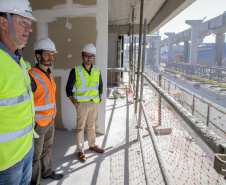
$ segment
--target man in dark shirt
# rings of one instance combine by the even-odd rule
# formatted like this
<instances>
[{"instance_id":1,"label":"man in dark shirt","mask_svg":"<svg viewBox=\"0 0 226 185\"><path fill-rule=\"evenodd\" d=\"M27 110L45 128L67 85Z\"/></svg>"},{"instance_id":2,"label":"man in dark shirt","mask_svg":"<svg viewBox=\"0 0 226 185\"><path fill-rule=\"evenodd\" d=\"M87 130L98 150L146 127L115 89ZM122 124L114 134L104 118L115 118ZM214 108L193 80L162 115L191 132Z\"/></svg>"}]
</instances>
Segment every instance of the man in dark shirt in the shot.
<instances>
[{"instance_id":1,"label":"man in dark shirt","mask_svg":"<svg viewBox=\"0 0 226 185\"><path fill-rule=\"evenodd\" d=\"M63 174L58 174L53 171L52 167L51 156L54 136L55 128L55 124L54 120L56 115L56 103L55 98L56 86L53 75L49 67L52 66L54 55L57 51L56 50L55 45L49 38L45 38L36 42L34 50L37 63L34 67L29 70L29 74L31 78L31 85L34 96L35 108L35 130L39 137L35 139L35 146L33 158L32 168L32 172L31 185L40 185L40 177L45 178L51 178L57 180L63 178Z\"/></svg>"},{"instance_id":2,"label":"man in dark shirt","mask_svg":"<svg viewBox=\"0 0 226 185\"><path fill-rule=\"evenodd\" d=\"M103 154L104 150L100 148L96 145L95 137L96 139L95 130L95 119L97 114L99 102L100 103L103 90L103 86L101 74L99 68L95 65L92 64L94 57L96 54L96 47L90 43L85 45L82 51L82 55L81 57L83 61L82 65L77 66L71 70L66 87L66 92L71 101L76 108L77 112L76 140L77 145L78 159L83 162L85 162L86 158L84 154L84 129L87 124L87 133L89 149Z\"/></svg>"}]
</instances>

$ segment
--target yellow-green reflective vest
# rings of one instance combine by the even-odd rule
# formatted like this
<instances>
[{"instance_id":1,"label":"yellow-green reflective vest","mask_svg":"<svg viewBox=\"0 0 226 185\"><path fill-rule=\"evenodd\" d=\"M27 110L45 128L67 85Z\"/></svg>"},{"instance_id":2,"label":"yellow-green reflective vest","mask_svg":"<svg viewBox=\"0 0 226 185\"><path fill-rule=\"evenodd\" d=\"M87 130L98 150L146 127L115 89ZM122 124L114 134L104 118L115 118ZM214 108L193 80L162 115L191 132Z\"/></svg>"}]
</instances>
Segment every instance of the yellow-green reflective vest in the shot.
<instances>
[{"instance_id":1,"label":"yellow-green reflective vest","mask_svg":"<svg viewBox=\"0 0 226 185\"><path fill-rule=\"evenodd\" d=\"M88 72L84 69L83 65L81 65L75 67L75 76L76 80L74 85L73 87L73 91L74 99L78 102L83 102L92 100L96 103L100 101L99 96L99 91L98 89L99 85L99 81L100 71L98 67L94 65L93 66L91 69L91 72L89 76Z\"/></svg>"},{"instance_id":2,"label":"yellow-green reflective vest","mask_svg":"<svg viewBox=\"0 0 226 185\"><path fill-rule=\"evenodd\" d=\"M25 156L32 146L33 134L34 108L33 95L31 89L30 78L27 72L24 60L21 57L20 65L15 62L7 53L0 49L0 75L1 73L0 82L0 171L4 170L12 166L21 160Z\"/></svg>"},{"instance_id":3,"label":"yellow-green reflective vest","mask_svg":"<svg viewBox=\"0 0 226 185\"><path fill-rule=\"evenodd\" d=\"M25 61L27 71L31 69L31 66L29 62L27 61Z\"/></svg>"}]
</instances>

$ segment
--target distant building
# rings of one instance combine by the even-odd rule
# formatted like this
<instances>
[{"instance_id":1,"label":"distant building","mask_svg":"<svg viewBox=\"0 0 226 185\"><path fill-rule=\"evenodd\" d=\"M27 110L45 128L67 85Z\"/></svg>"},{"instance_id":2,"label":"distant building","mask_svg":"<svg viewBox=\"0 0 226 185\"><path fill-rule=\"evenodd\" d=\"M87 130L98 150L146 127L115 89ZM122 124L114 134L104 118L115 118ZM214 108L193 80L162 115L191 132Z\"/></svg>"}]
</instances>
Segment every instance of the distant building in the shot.
<instances>
[{"instance_id":1,"label":"distant building","mask_svg":"<svg viewBox=\"0 0 226 185\"><path fill-rule=\"evenodd\" d=\"M214 65L214 57L215 47L215 43L203 43L199 45L198 50L198 59L197 64L210 66ZM175 45L174 48L174 52L172 56L172 60L175 62L183 62L183 52L184 46L182 45ZM167 47L163 47L161 50L161 57L160 62L163 63L167 63L167 56L168 52ZM225 67L226 67L226 43L224 43L222 55L222 66ZM190 51L190 45L189 43L189 48L188 57L187 61L189 61Z\"/></svg>"}]
</instances>

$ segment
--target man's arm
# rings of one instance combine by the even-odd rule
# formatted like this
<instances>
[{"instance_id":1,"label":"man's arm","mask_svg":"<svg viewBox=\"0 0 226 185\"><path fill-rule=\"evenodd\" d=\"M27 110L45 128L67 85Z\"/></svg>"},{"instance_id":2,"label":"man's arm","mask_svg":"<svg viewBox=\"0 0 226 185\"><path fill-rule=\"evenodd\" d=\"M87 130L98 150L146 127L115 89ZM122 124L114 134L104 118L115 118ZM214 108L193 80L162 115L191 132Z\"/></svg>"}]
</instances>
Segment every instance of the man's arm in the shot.
<instances>
[{"instance_id":1,"label":"man's arm","mask_svg":"<svg viewBox=\"0 0 226 185\"><path fill-rule=\"evenodd\" d=\"M36 91L37 87L36 83L32 76L29 74L31 81L31 88L33 93Z\"/></svg>"},{"instance_id":2,"label":"man's arm","mask_svg":"<svg viewBox=\"0 0 226 185\"><path fill-rule=\"evenodd\" d=\"M99 92L99 96L101 102L101 98L103 93L103 83L101 74L100 72L99 81L99 88L98 86Z\"/></svg>"},{"instance_id":3,"label":"man's arm","mask_svg":"<svg viewBox=\"0 0 226 185\"><path fill-rule=\"evenodd\" d=\"M72 93L73 87L73 86L76 80L75 77L75 69L73 68L70 72L67 83L66 88L66 93L69 98L74 106L77 108L78 108L79 104L80 103L76 102L73 96L73 91Z\"/></svg>"}]
</instances>

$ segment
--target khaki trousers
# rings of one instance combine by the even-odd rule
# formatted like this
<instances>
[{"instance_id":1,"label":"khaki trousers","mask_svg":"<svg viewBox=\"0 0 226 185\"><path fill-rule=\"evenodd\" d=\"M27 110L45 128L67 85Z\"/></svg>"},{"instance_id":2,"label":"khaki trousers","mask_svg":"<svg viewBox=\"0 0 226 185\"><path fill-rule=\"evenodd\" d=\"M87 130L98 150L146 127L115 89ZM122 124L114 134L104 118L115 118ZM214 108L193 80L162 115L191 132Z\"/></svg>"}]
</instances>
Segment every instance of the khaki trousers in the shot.
<instances>
[{"instance_id":1,"label":"khaki trousers","mask_svg":"<svg viewBox=\"0 0 226 185\"><path fill-rule=\"evenodd\" d=\"M38 185L40 184L40 179L41 175L45 177L49 176L52 172L52 168L51 157L53 143L55 127L55 123L53 119L47 126L41 127L40 125L36 124L35 129L36 132L39 136L39 138L35 138L34 141L35 141L34 148L35 146L34 151L32 169L32 173L31 184ZM40 161L41 163L41 169L40 166Z\"/></svg>"},{"instance_id":2,"label":"khaki trousers","mask_svg":"<svg viewBox=\"0 0 226 185\"><path fill-rule=\"evenodd\" d=\"M86 125L87 131L87 135L89 148L95 146L95 141L96 137L95 130L95 117L96 119L99 103L94 103L93 101L89 101L87 102L80 102L80 103L77 109L77 117L76 136L77 152L84 152L84 129Z\"/></svg>"}]
</instances>

